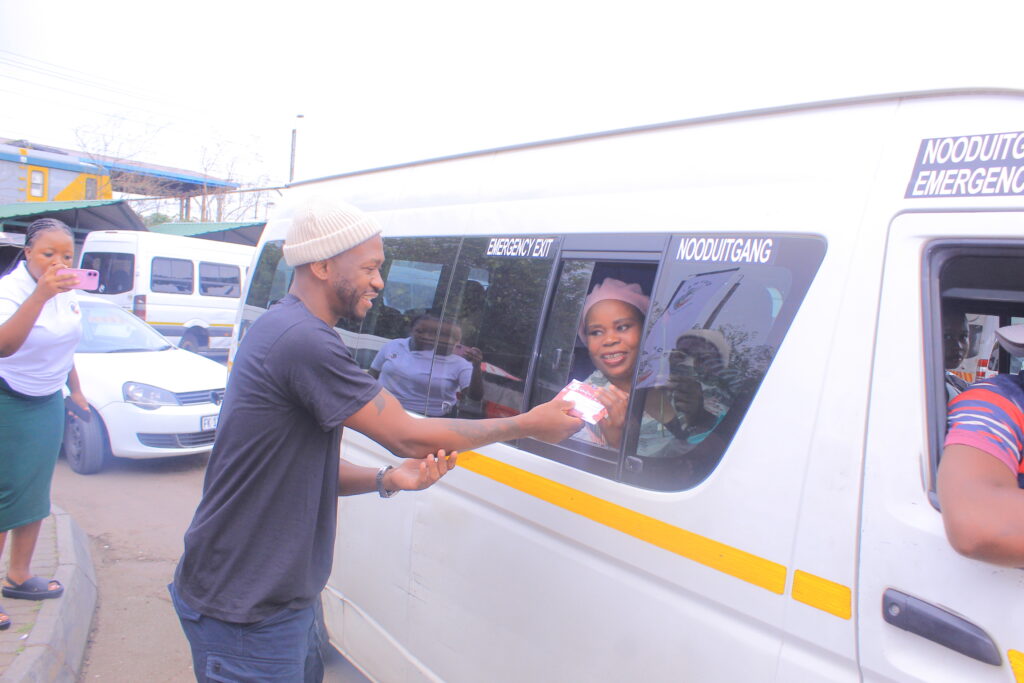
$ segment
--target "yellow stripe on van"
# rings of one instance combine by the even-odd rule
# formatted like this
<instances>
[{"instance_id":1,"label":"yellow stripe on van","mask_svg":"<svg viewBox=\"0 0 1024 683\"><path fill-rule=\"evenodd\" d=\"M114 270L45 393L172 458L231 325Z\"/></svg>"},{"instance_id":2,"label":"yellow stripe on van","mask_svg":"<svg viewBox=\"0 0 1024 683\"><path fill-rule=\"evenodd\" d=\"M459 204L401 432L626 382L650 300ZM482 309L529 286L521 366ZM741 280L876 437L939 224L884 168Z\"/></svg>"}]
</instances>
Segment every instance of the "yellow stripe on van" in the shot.
<instances>
[{"instance_id":1,"label":"yellow stripe on van","mask_svg":"<svg viewBox=\"0 0 1024 683\"><path fill-rule=\"evenodd\" d=\"M852 612L852 594L851 589L845 586L800 570L795 570L792 591L793 599L844 619L850 619Z\"/></svg>"},{"instance_id":2,"label":"yellow stripe on van","mask_svg":"<svg viewBox=\"0 0 1024 683\"><path fill-rule=\"evenodd\" d=\"M466 452L459 455L459 465L471 471L646 542L780 595L784 593L787 574L785 566L702 536L545 478L474 452Z\"/></svg>"},{"instance_id":3,"label":"yellow stripe on van","mask_svg":"<svg viewBox=\"0 0 1024 683\"><path fill-rule=\"evenodd\" d=\"M1024 653L1012 649L1007 652L1011 669L1017 682L1018 683L1024 683Z\"/></svg>"}]
</instances>

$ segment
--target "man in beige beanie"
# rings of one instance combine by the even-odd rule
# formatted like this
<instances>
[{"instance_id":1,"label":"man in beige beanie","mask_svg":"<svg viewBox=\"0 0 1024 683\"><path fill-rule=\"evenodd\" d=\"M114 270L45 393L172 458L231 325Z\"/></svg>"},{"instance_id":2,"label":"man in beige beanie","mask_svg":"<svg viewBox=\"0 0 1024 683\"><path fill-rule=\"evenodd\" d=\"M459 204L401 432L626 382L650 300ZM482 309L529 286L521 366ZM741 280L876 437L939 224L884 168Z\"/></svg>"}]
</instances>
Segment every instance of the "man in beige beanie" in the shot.
<instances>
[{"instance_id":1,"label":"man in beige beanie","mask_svg":"<svg viewBox=\"0 0 1024 683\"><path fill-rule=\"evenodd\" d=\"M433 484L456 464L456 452L527 436L557 443L582 428L582 420L570 416L571 402L551 401L515 417L480 420L410 417L397 400L359 367L333 327L338 319L361 320L385 285L379 272L385 260L380 227L371 216L327 196L309 200L295 213L286 238L283 257L296 270L289 294L252 324L238 350L220 415L220 424L206 474L203 496L185 538L185 550L169 590L191 648L197 680L322 680L323 670L318 647L317 608L333 559L338 496L374 492L387 498L402 490L421 490ZM339 459L341 432L346 426L365 434L405 460L395 467L365 468Z\"/></svg>"}]
</instances>

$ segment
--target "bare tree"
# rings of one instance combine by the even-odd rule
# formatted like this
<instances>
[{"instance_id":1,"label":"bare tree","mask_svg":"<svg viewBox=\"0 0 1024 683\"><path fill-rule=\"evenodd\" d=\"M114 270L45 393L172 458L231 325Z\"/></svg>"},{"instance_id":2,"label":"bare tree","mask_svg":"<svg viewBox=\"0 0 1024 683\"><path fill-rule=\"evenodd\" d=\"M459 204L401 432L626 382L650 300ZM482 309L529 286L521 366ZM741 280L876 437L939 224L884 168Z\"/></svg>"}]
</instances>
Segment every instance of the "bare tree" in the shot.
<instances>
[{"instance_id":1,"label":"bare tree","mask_svg":"<svg viewBox=\"0 0 1024 683\"><path fill-rule=\"evenodd\" d=\"M240 169L259 168L261 159L257 152L249 151L241 157L230 152L226 143L215 142L198 145L199 157L199 172L159 165L150 158L143 160L144 150L151 149L165 127L151 126L134 136L124 134L120 121L113 116L107 125L77 129L75 133L82 151L93 162L111 169L110 176L114 192L129 196L137 213L144 216L165 216L180 222L215 222L264 220L267 212L267 202L273 202L275 193L266 191L270 180L264 175L239 181ZM131 172L121 169L126 163L164 173ZM173 178L177 174L199 179L188 181ZM238 190L224 188L225 183L238 184Z\"/></svg>"}]
</instances>

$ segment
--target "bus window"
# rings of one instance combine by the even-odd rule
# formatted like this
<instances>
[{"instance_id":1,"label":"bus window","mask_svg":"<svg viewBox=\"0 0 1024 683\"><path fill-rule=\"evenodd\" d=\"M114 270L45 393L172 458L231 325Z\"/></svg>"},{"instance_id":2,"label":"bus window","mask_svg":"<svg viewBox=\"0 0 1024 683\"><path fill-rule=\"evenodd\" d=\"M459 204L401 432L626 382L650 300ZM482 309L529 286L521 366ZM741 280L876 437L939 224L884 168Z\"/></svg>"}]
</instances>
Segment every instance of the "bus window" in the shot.
<instances>
[{"instance_id":1,"label":"bus window","mask_svg":"<svg viewBox=\"0 0 1024 683\"><path fill-rule=\"evenodd\" d=\"M929 402L929 421L931 436L929 497L937 504L935 485L937 470L947 430L947 404L972 383L1005 374L1019 374L1024 359L1013 354L997 341L997 328L1024 323L1024 287L1020 282L1019 273L1024 260L1024 251L1015 246L990 247L985 245L939 244L930 254L925 273L927 280L937 274L938 285L929 304L934 320L926 320L927 327L934 332L926 337L925 357L931 359Z\"/></svg>"},{"instance_id":2,"label":"bus window","mask_svg":"<svg viewBox=\"0 0 1024 683\"><path fill-rule=\"evenodd\" d=\"M557 239L543 236L517 238L495 237L473 237L462 240L450 295L444 310L444 322L460 337L456 353L469 360L473 367L470 385L459 388L458 417L470 418L511 416L521 412L525 385L544 302L544 297L557 252ZM511 243L500 241L517 239L522 247L514 250L514 255L506 255L497 245ZM431 381L431 394L447 392L450 401L451 389L434 380L435 372Z\"/></svg>"},{"instance_id":3,"label":"bus window","mask_svg":"<svg viewBox=\"0 0 1024 683\"><path fill-rule=\"evenodd\" d=\"M238 298L240 296L241 280L240 268L234 265L217 263L199 262L199 291L201 295Z\"/></svg>"},{"instance_id":4,"label":"bus window","mask_svg":"<svg viewBox=\"0 0 1024 683\"><path fill-rule=\"evenodd\" d=\"M266 241L261 251L254 270L244 304L241 309L241 315L237 333L239 343L251 325L259 316L288 293L295 270L288 265L283 257L283 240Z\"/></svg>"},{"instance_id":5,"label":"bus window","mask_svg":"<svg viewBox=\"0 0 1024 683\"><path fill-rule=\"evenodd\" d=\"M98 292L104 294L118 294L126 292L132 289L134 285L134 254L126 253L102 252L88 252L83 255L81 261L81 267L99 271Z\"/></svg>"},{"instance_id":6,"label":"bus window","mask_svg":"<svg viewBox=\"0 0 1024 683\"><path fill-rule=\"evenodd\" d=\"M824 255L825 243L819 238L793 237L723 237L700 240L700 249L691 248L688 237L673 237L658 273L654 263L564 257L543 332L530 396L530 406L552 399L569 381L579 380L621 397L605 417L557 446L524 439L520 447L598 475L657 490L685 490L704 480L720 461L767 370ZM628 306L615 315L603 313L595 304L606 297L593 294L597 285L623 291L609 298L646 309L643 316L628 316ZM635 320L640 319L642 335L635 328Z\"/></svg>"},{"instance_id":7,"label":"bus window","mask_svg":"<svg viewBox=\"0 0 1024 683\"><path fill-rule=\"evenodd\" d=\"M192 294L194 287L193 262L188 260L162 257L153 257L151 264L151 279L150 288L152 292L183 294Z\"/></svg>"},{"instance_id":8,"label":"bus window","mask_svg":"<svg viewBox=\"0 0 1024 683\"><path fill-rule=\"evenodd\" d=\"M658 264L568 257L561 262L557 281L540 342L540 351L534 376L529 405L534 406L552 399L573 379L610 391L609 386L618 387L628 399L640 350L640 339ZM625 412L625 402L619 415L609 415L606 422L586 426L573 437L557 446L526 440L521 446L536 453L612 478L617 471ZM615 303L612 288L624 289L629 294L619 295L634 300L635 304L623 307ZM612 304L597 302L588 310L593 314L584 318L584 310L588 302L595 302L600 296L611 296ZM612 316L605 322L606 313Z\"/></svg>"},{"instance_id":9,"label":"bus window","mask_svg":"<svg viewBox=\"0 0 1024 683\"><path fill-rule=\"evenodd\" d=\"M622 473L623 480L649 489L682 490L702 482L718 465L764 377L824 255L824 242L814 238L719 238L746 245L741 252L704 246L701 255L719 256L712 261L687 258L687 237L675 240L652 303L628 421Z\"/></svg>"},{"instance_id":10,"label":"bus window","mask_svg":"<svg viewBox=\"0 0 1024 683\"><path fill-rule=\"evenodd\" d=\"M294 273L294 269L288 265L283 257L283 240L269 241L265 244L257 262L246 299L246 305L264 310L268 309L288 293Z\"/></svg>"},{"instance_id":11,"label":"bus window","mask_svg":"<svg viewBox=\"0 0 1024 683\"><path fill-rule=\"evenodd\" d=\"M449 415L454 404L447 400L433 400L429 395L434 356L442 357L437 373L452 378L459 376L458 357L451 355L455 343L451 327L440 323L441 312L447 297L454 261L459 252L461 238L400 237L384 239L385 262L381 272L386 286L362 322L356 327L346 327L359 332L351 347L358 364L375 376L408 410L430 416Z\"/></svg>"}]
</instances>

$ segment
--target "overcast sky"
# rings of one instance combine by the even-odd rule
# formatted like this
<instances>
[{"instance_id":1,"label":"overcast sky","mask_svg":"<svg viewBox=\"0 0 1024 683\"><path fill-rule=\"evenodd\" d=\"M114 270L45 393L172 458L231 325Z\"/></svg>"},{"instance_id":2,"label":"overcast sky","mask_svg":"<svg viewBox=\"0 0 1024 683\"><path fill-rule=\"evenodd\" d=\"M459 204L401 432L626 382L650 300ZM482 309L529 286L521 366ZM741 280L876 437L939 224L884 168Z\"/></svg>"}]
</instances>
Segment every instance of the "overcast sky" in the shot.
<instances>
[{"instance_id":1,"label":"overcast sky","mask_svg":"<svg viewBox=\"0 0 1024 683\"><path fill-rule=\"evenodd\" d=\"M519 0L514 2L397 0L250 2L181 0L175 2L50 0L34 3L0 0L0 136L90 150L221 175L249 183L287 181L292 127L298 126L296 179L516 143L753 108L867 94L957 86L1024 87L1021 33L1024 8L1019 0L934 1L694 2Z\"/></svg>"}]
</instances>

